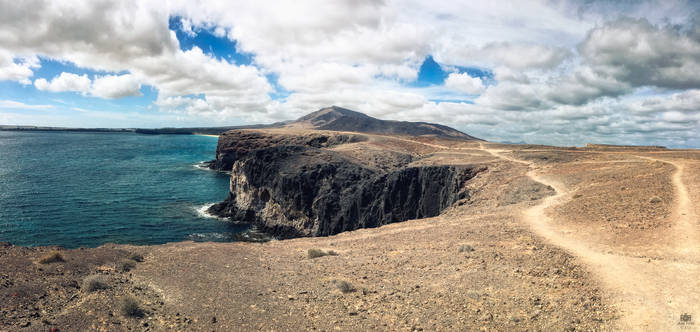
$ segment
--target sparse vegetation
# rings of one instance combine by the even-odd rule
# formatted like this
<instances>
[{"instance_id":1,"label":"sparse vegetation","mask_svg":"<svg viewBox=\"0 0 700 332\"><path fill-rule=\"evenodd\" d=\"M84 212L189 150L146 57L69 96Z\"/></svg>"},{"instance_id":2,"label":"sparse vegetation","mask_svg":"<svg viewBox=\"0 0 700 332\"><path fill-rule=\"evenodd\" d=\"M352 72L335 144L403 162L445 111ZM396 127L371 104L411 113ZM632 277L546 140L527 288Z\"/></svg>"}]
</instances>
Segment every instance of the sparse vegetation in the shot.
<instances>
[{"instance_id":1,"label":"sparse vegetation","mask_svg":"<svg viewBox=\"0 0 700 332\"><path fill-rule=\"evenodd\" d=\"M472 246L468 245L461 245L459 248L459 252L461 253L466 252L470 252L474 251L474 248Z\"/></svg>"},{"instance_id":2,"label":"sparse vegetation","mask_svg":"<svg viewBox=\"0 0 700 332\"><path fill-rule=\"evenodd\" d=\"M661 197L655 196L650 199L650 203L655 204L661 203L662 201Z\"/></svg>"},{"instance_id":3,"label":"sparse vegetation","mask_svg":"<svg viewBox=\"0 0 700 332\"><path fill-rule=\"evenodd\" d=\"M39 258L38 262L42 264L47 264L61 262L65 262L66 260L62 254L59 251L55 250Z\"/></svg>"},{"instance_id":4,"label":"sparse vegetation","mask_svg":"<svg viewBox=\"0 0 700 332\"><path fill-rule=\"evenodd\" d=\"M143 310L141 309L139 301L135 297L131 296L126 296L121 299L120 304L120 310L123 315L127 317L142 317L144 314Z\"/></svg>"},{"instance_id":5,"label":"sparse vegetation","mask_svg":"<svg viewBox=\"0 0 700 332\"><path fill-rule=\"evenodd\" d=\"M144 261L144 257L142 254L138 253L131 253L127 258L136 262L142 262Z\"/></svg>"},{"instance_id":6,"label":"sparse vegetation","mask_svg":"<svg viewBox=\"0 0 700 332\"><path fill-rule=\"evenodd\" d=\"M118 262L116 267L118 271L124 272L128 272L136 266L136 262L130 259L123 259Z\"/></svg>"},{"instance_id":7,"label":"sparse vegetation","mask_svg":"<svg viewBox=\"0 0 700 332\"><path fill-rule=\"evenodd\" d=\"M107 281L103 276L99 275L90 275L83 280L82 284L81 289L87 292L92 292L98 290L105 289L109 288Z\"/></svg>"},{"instance_id":8,"label":"sparse vegetation","mask_svg":"<svg viewBox=\"0 0 700 332\"><path fill-rule=\"evenodd\" d=\"M335 280L334 283L337 288L343 293L350 293L356 291L355 287L353 285L346 281L342 280Z\"/></svg>"},{"instance_id":9,"label":"sparse vegetation","mask_svg":"<svg viewBox=\"0 0 700 332\"><path fill-rule=\"evenodd\" d=\"M312 259L325 256L336 256L339 254L338 253L332 250L325 251L318 249L310 249L307 251L307 255L309 259Z\"/></svg>"}]
</instances>

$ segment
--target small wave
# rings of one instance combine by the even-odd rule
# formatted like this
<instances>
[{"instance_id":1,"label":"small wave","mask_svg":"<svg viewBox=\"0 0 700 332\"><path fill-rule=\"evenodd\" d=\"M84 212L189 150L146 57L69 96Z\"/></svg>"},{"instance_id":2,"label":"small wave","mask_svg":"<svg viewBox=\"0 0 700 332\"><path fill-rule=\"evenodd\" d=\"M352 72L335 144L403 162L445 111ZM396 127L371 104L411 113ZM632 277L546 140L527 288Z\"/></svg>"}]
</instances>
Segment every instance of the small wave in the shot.
<instances>
[{"instance_id":1,"label":"small wave","mask_svg":"<svg viewBox=\"0 0 700 332\"><path fill-rule=\"evenodd\" d=\"M249 242L267 242L271 240L277 240L269 235L259 231L255 226L243 232L239 233L233 235L232 239L236 241Z\"/></svg>"},{"instance_id":2,"label":"small wave","mask_svg":"<svg viewBox=\"0 0 700 332\"><path fill-rule=\"evenodd\" d=\"M222 241L230 239L228 238L230 237L223 233L219 233L214 232L210 233L197 233L189 234L187 237L188 240L196 241L200 242L213 241Z\"/></svg>"},{"instance_id":3,"label":"small wave","mask_svg":"<svg viewBox=\"0 0 700 332\"><path fill-rule=\"evenodd\" d=\"M228 220L228 219L217 216L212 214L208 212L209 208L215 204L217 203L208 203L201 206L196 206L192 208L198 213L196 214L200 216L200 217L209 219Z\"/></svg>"},{"instance_id":4,"label":"small wave","mask_svg":"<svg viewBox=\"0 0 700 332\"><path fill-rule=\"evenodd\" d=\"M207 161L201 161L192 165L194 166L192 167L203 170L214 171L213 169L209 168L209 165Z\"/></svg>"},{"instance_id":5,"label":"small wave","mask_svg":"<svg viewBox=\"0 0 700 332\"><path fill-rule=\"evenodd\" d=\"M232 173L229 171L219 170L210 168L209 166L209 162L207 161L202 161L192 165L192 167L196 168L196 169L208 171L213 172L217 172L226 174L230 175Z\"/></svg>"}]
</instances>

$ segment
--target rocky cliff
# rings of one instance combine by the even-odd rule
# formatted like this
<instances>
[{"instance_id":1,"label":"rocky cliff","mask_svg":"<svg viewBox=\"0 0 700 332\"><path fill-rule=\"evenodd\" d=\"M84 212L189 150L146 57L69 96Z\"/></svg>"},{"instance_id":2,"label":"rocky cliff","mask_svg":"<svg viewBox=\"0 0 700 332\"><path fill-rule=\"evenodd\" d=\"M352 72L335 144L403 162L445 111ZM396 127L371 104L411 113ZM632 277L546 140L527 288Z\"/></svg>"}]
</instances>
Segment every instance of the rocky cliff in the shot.
<instances>
[{"instance_id":1,"label":"rocky cliff","mask_svg":"<svg viewBox=\"0 0 700 332\"><path fill-rule=\"evenodd\" d=\"M223 171L230 171L235 161L245 159L249 153L265 148L273 146L304 146L316 148L331 147L340 144L358 142L367 139L364 136L352 134L329 134L312 132L303 135L272 131L256 131L234 130L222 134L219 139L216 152L216 158L209 163L210 168Z\"/></svg>"},{"instance_id":2,"label":"rocky cliff","mask_svg":"<svg viewBox=\"0 0 700 332\"><path fill-rule=\"evenodd\" d=\"M230 192L226 200L211 207L210 212L237 222L250 223L262 230L279 237L322 236L365 227L375 227L394 222L435 216L458 200L470 196L464 185L480 170L471 166L444 165L412 167L408 164L417 157L398 151L380 152L385 159L391 159L391 167L377 167L358 157L358 152L350 155L335 146L368 141L368 137L361 134L311 132L292 134L269 131L232 131L221 136L216 160L211 164L218 169L231 170Z\"/></svg>"}]
</instances>

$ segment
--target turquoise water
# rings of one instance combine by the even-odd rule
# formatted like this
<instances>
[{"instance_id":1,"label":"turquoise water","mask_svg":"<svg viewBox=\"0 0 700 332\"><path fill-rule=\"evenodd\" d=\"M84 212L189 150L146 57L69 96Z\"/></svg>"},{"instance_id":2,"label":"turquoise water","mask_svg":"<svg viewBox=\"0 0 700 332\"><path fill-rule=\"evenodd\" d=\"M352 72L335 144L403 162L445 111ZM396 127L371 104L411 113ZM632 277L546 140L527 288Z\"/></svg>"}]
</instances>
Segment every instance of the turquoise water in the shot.
<instances>
[{"instance_id":1,"label":"turquoise water","mask_svg":"<svg viewBox=\"0 0 700 332\"><path fill-rule=\"evenodd\" d=\"M246 228L205 216L200 212L204 206L224 199L228 191L228 175L196 167L197 163L214 158L217 141L214 137L183 135L159 135L153 136L128 133L12 132L0 132L0 240L19 245L59 245L70 248L98 246L105 243L156 244L185 240L226 241L235 239Z\"/></svg>"}]
</instances>

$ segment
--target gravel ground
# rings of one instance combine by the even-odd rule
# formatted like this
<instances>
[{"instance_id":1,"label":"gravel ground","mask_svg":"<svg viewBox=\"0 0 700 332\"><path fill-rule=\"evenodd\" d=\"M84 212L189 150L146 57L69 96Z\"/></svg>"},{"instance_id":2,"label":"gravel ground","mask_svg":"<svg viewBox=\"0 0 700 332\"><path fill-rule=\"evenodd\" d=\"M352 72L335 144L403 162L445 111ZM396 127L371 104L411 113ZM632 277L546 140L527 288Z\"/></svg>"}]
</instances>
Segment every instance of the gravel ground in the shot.
<instances>
[{"instance_id":1,"label":"gravel ground","mask_svg":"<svg viewBox=\"0 0 700 332\"><path fill-rule=\"evenodd\" d=\"M676 169L673 164L637 158L637 154L684 161L686 168L680 179L687 184L691 201L698 199L697 152L664 156L660 153L578 151L491 145L505 155L525 162L520 163L488 156L475 143L451 144L449 153L440 152L441 163L479 163L488 168L470 183L471 198L459 202L435 218L407 221L373 229L364 229L322 238L307 238L261 243L204 243L184 242L144 247L108 245L93 249L27 248L4 244L0 246L0 331L85 331L89 330L180 331L268 331L331 330L452 331L600 331L625 329L630 314L616 284L609 281L601 268L575 250L536 231L523 215L557 193L554 188L527 175L534 170L568 188L560 203L545 210L552 222L550 226L562 234L573 229L571 241L587 241L592 248L625 256L653 255L639 251L641 238L662 245L670 238L667 233L673 229L678 189L671 179ZM100 275L107 288L89 292L82 280L91 275ZM124 314L122 299L132 295L141 310L134 317ZM66 261L42 264L36 261L53 250L59 250ZM143 262L131 261L132 269L124 272L124 262L135 253L143 255ZM311 259L307 254L311 248L334 254ZM440 140L429 140L430 147L440 144ZM651 281L661 284L662 276Z\"/></svg>"}]
</instances>

